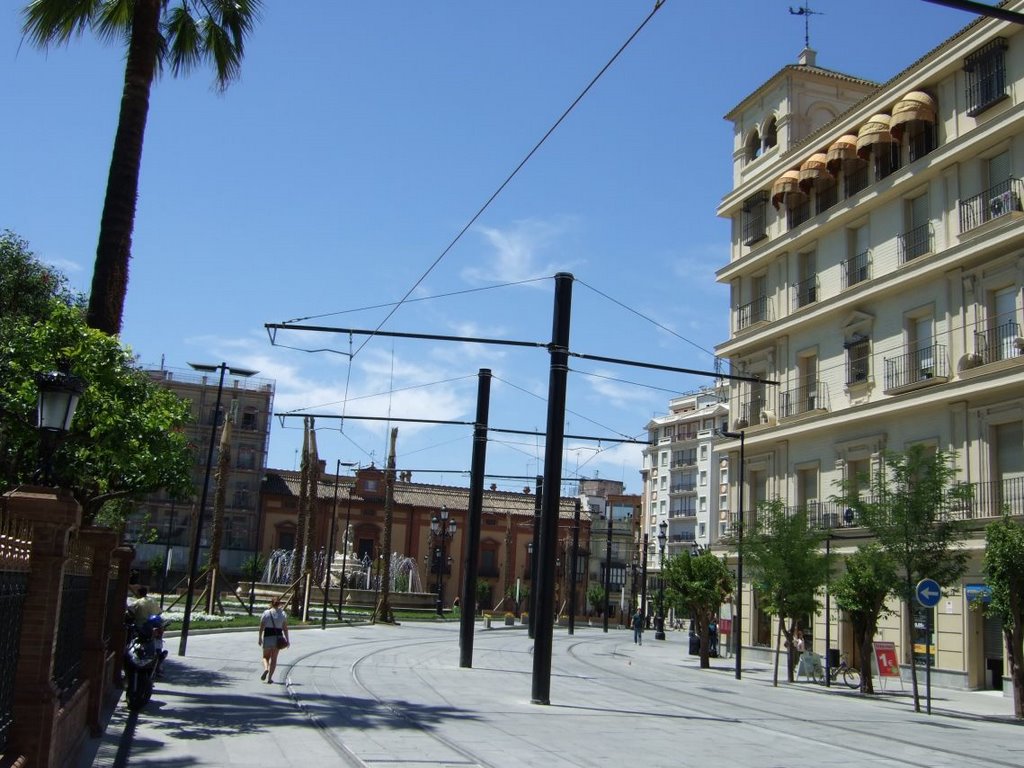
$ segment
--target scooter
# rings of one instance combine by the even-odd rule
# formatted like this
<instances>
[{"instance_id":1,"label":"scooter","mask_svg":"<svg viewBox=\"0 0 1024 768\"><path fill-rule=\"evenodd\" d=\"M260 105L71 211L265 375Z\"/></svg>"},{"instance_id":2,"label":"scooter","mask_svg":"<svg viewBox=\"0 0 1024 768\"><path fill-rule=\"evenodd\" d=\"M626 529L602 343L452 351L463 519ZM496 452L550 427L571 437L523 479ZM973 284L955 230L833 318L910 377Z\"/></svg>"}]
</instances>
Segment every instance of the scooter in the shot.
<instances>
[{"instance_id":1,"label":"scooter","mask_svg":"<svg viewBox=\"0 0 1024 768\"><path fill-rule=\"evenodd\" d=\"M124 682L128 709L139 710L150 700L153 691L154 681L167 654L163 647L163 638L164 630L168 623L158 615L149 616L141 625L137 624L133 613L128 611L125 618L127 633L127 639L124 654Z\"/></svg>"}]
</instances>

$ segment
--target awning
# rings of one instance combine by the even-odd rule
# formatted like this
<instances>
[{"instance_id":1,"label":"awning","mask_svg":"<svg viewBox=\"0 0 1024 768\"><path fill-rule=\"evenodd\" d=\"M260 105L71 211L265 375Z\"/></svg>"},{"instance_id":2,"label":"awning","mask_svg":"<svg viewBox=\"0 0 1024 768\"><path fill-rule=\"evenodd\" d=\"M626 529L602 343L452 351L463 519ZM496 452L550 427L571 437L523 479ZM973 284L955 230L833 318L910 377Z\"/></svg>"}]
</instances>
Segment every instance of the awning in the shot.
<instances>
[{"instance_id":1,"label":"awning","mask_svg":"<svg viewBox=\"0 0 1024 768\"><path fill-rule=\"evenodd\" d=\"M810 189L822 186L825 181L832 182L832 177L828 174L827 165L827 155L824 153L816 153L806 160L801 166L799 172L799 186L806 194Z\"/></svg>"},{"instance_id":2,"label":"awning","mask_svg":"<svg viewBox=\"0 0 1024 768\"><path fill-rule=\"evenodd\" d=\"M856 147L858 156L866 160L870 155L875 146L881 144L891 144L895 142L891 132L891 117L886 114L875 114L858 131Z\"/></svg>"},{"instance_id":3,"label":"awning","mask_svg":"<svg viewBox=\"0 0 1024 768\"><path fill-rule=\"evenodd\" d=\"M799 186L799 170L791 170L786 172L775 181L772 187L771 198L773 206L778 209L781 204L789 205L802 203L806 199L806 195Z\"/></svg>"},{"instance_id":4,"label":"awning","mask_svg":"<svg viewBox=\"0 0 1024 768\"><path fill-rule=\"evenodd\" d=\"M896 141L900 140L907 125L914 122L924 122L930 124L934 124L936 120L936 105L931 96L921 91L912 91L899 100L893 108L890 129L891 134Z\"/></svg>"},{"instance_id":5,"label":"awning","mask_svg":"<svg viewBox=\"0 0 1024 768\"><path fill-rule=\"evenodd\" d=\"M829 148L827 154L827 171L835 177L848 162L858 159L857 151L857 136L852 134L846 134L837 139Z\"/></svg>"}]
</instances>

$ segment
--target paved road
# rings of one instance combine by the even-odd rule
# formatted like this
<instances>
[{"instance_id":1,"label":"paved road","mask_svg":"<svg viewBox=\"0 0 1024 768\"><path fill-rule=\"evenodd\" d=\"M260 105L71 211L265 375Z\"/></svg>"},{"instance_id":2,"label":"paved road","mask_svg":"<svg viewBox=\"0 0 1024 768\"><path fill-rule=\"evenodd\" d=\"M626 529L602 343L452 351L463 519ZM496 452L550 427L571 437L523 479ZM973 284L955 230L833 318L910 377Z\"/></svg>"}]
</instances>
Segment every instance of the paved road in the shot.
<instances>
[{"instance_id":1,"label":"paved road","mask_svg":"<svg viewBox=\"0 0 1024 768\"><path fill-rule=\"evenodd\" d=\"M637 647L627 631L580 628L573 637L556 630L550 706L531 705L532 643L520 627L477 632L472 669L459 668L457 624L415 624L294 631L275 685L262 684L255 631L190 636L187 658L171 657L152 701L138 718L127 715L122 702L113 713L105 736L87 744L78 766L299 766L511 768L643 765L647 768L730 766L978 766L1024 766L1024 730L1010 719L1011 701L996 694L933 690L933 715L914 713L910 694L889 693L867 701L840 686L828 690L808 682L772 688L769 668L749 663L737 682L731 660L715 660L713 670L699 670L695 659L686 655L681 632Z\"/></svg>"}]
</instances>

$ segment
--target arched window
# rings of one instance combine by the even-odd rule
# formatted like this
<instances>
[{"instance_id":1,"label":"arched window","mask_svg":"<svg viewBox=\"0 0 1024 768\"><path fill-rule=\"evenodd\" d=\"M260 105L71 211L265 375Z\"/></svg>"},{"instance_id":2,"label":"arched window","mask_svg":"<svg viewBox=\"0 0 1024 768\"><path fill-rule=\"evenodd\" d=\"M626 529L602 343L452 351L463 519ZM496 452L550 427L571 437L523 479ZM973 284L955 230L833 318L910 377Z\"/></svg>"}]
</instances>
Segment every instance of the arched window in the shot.
<instances>
[{"instance_id":1,"label":"arched window","mask_svg":"<svg viewBox=\"0 0 1024 768\"><path fill-rule=\"evenodd\" d=\"M746 143L746 151L745 155L748 163L761 155L761 143L760 136L757 130L754 130L750 135Z\"/></svg>"},{"instance_id":2,"label":"arched window","mask_svg":"<svg viewBox=\"0 0 1024 768\"><path fill-rule=\"evenodd\" d=\"M763 141L763 151L769 150L777 145L777 121L775 117L772 117L765 127Z\"/></svg>"}]
</instances>

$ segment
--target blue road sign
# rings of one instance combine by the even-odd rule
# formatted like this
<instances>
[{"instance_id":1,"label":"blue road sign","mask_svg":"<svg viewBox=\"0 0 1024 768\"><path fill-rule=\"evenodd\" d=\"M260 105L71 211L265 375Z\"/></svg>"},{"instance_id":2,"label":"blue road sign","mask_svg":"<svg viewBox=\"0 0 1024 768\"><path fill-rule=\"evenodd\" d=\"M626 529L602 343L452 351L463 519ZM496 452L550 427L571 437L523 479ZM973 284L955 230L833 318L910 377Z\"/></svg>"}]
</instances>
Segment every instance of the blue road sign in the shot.
<instances>
[{"instance_id":1,"label":"blue road sign","mask_svg":"<svg viewBox=\"0 0 1024 768\"><path fill-rule=\"evenodd\" d=\"M934 579L926 578L919 581L916 587L916 597L919 604L925 607L933 607L937 605L941 596L941 590L939 585Z\"/></svg>"}]
</instances>

